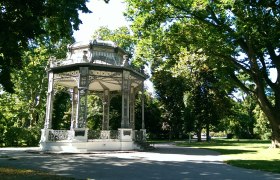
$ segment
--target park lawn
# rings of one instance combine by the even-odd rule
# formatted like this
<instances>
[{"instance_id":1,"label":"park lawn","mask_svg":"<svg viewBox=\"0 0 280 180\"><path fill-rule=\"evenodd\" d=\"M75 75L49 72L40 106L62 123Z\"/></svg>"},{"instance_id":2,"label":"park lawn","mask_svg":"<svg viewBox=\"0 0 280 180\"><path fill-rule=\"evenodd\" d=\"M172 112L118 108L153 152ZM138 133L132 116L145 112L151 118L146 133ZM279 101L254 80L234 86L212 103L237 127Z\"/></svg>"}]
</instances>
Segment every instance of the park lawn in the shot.
<instances>
[{"instance_id":1,"label":"park lawn","mask_svg":"<svg viewBox=\"0 0 280 180\"><path fill-rule=\"evenodd\" d=\"M56 175L50 173L33 170L27 169L19 169L7 167L0 167L0 179L23 179L40 180L46 180L50 179L59 180L69 180L74 178L70 178Z\"/></svg>"},{"instance_id":2,"label":"park lawn","mask_svg":"<svg viewBox=\"0 0 280 180\"><path fill-rule=\"evenodd\" d=\"M182 146L201 148L212 150L219 152L222 156L226 163L234 166L252 169L267 171L269 172L280 173L280 149L269 148L270 144L270 141L252 140L234 140L220 139L216 139L209 142L191 142L193 143L183 142L177 143L177 145Z\"/></svg>"}]
</instances>

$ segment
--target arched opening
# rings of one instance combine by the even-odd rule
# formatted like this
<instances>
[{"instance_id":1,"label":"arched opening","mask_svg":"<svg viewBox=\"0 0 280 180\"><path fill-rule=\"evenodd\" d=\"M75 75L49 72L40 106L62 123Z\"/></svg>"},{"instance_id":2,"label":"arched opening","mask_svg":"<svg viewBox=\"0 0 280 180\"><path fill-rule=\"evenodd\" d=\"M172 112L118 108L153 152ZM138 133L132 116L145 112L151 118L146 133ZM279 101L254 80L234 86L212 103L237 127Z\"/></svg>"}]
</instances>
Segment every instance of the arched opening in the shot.
<instances>
[{"instance_id":1,"label":"arched opening","mask_svg":"<svg viewBox=\"0 0 280 180\"><path fill-rule=\"evenodd\" d=\"M62 91L58 91L54 96L53 110L52 117L53 121L52 122L52 128L55 130L67 130L70 128L71 124L71 97L69 93L70 92Z\"/></svg>"}]
</instances>

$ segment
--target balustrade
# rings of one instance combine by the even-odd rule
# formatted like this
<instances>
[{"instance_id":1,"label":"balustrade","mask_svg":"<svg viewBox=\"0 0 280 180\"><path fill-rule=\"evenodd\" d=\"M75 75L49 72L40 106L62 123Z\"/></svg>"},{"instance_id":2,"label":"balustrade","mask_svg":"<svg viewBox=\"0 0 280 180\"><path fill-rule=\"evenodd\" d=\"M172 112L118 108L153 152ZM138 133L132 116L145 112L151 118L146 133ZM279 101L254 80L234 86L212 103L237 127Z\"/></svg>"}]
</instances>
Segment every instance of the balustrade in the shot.
<instances>
[{"instance_id":1,"label":"balustrade","mask_svg":"<svg viewBox=\"0 0 280 180\"><path fill-rule=\"evenodd\" d=\"M49 131L48 140L51 141L55 141L68 140L72 140L74 137L73 131L65 130L51 130Z\"/></svg>"},{"instance_id":2,"label":"balustrade","mask_svg":"<svg viewBox=\"0 0 280 180\"><path fill-rule=\"evenodd\" d=\"M141 142L146 140L145 133L143 131L139 131L135 130L134 133L134 140L137 142Z\"/></svg>"},{"instance_id":3,"label":"balustrade","mask_svg":"<svg viewBox=\"0 0 280 180\"><path fill-rule=\"evenodd\" d=\"M88 130L88 139L90 140L97 139L101 140L114 139L120 139L120 131L116 130ZM50 130L48 134L48 140L50 141L54 141L73 140L74 138L74 131L66 130ZM143 131L139 131L135 130L133 139L136 141L140 142L141 141L145 141L145 134Z\"/></svg>"},{"instance_id":4,"label":"balustrade","mask_svg":"<svg viewBox=\"0 0 280 180\"><path fill-rule=\"evenodd\" d=\"M88 130L88 139L119 139L119 134L118 130L104 130L106 131L102 130Z\"/></svg>"}]
</instances>

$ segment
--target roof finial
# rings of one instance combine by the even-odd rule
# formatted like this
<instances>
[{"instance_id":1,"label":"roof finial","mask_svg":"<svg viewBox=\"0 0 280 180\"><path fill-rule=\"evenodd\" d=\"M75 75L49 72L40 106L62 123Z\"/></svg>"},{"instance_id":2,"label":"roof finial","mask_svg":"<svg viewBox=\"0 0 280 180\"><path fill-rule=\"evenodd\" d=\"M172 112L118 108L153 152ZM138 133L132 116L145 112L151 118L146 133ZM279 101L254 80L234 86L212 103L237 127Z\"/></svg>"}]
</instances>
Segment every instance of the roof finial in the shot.
<instances>
[{"instance_id":1,"label":"roof finial","mask_svg":"<svg viewBox=\"0 0 280 180\"><path fill-rule=\"evenodd\" d=\"M123 56L123 66L125 67L129 66L128 59L129 61L129 58L127 54Z\"/></svg>"}]
</instances>

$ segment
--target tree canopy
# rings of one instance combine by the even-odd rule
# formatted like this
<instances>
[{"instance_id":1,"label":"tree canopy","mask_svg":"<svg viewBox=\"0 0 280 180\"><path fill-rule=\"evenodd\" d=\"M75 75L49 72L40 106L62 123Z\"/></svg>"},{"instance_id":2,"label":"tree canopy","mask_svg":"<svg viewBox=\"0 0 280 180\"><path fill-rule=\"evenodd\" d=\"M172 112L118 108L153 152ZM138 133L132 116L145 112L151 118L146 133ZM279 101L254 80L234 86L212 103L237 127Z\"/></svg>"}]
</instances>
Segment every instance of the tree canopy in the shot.
<instances>
[{"instance_id":1,"label":"tree canopy","mask_svg":"<svg viewBox=\"0 0 280 180\"><path fill-rule=\"evenodd\" d=\"M172 0L157 0L147 1L125 0L128 3L127 16L133 22L132 26L135 34L144 41L151 39L153 44L151 49L156 53L157 59L164 59L173 58L177 55L186 50L191 53L205 54L209 60L208 64L211 68L215 68L234 84L250 95L254 96L271 123L273 132L273 141L278 147L280 144L280 116L278 112L280 111L280 66L279 62L280 58L279 49L280 22L278 18L280 10L280 2L271 0L265 1L256 0L254 1L242 1L222 0L218 1L198 0L184 0L180 1ZM270 79L270 71L273 67L278 73L275 82ZM245 75L246 81L242 79Z\"/></svg>"},{"instance_id":2,"label":"tree canopy","mask_svg":"<svg viewBox=\"0 0 280 180\"><path fill-rule=\"evenodd\" d=\"M97 39L110 40L117 44L118 46L122 48L128 53L132 56L134 52L135 41L133 36L132 36L130 31L127 27L123 26L117 29L113 30L108 29L110 28L105 27L101 27L94 32L92 37L94 38L92 39Z\"/></svg>"},{"instance_id":3,"label":"tree canopy","mask_svg":"<svg viewBox=\"0 0 280 180\"><path fill-rule=\"evenodd\" d=\"M1 7L0 16L0 22L1 26L0 33L0 83L5 91L12 92L14 91L11 79L11 71L14 69L19 69L23 66L22 54L36 38L46 39L50 39L52 43L57 42L62 38L66 38L70 39L73 33L73 30L78 30L79 26L82 22L79 18L78 11L89 13L90 11L86 6L87 0L76 0L70 1L64 0L60 1L40 0L36 1L24 0L17 1L3 0L0 3Z\"/></svg>"}]
</instances>

